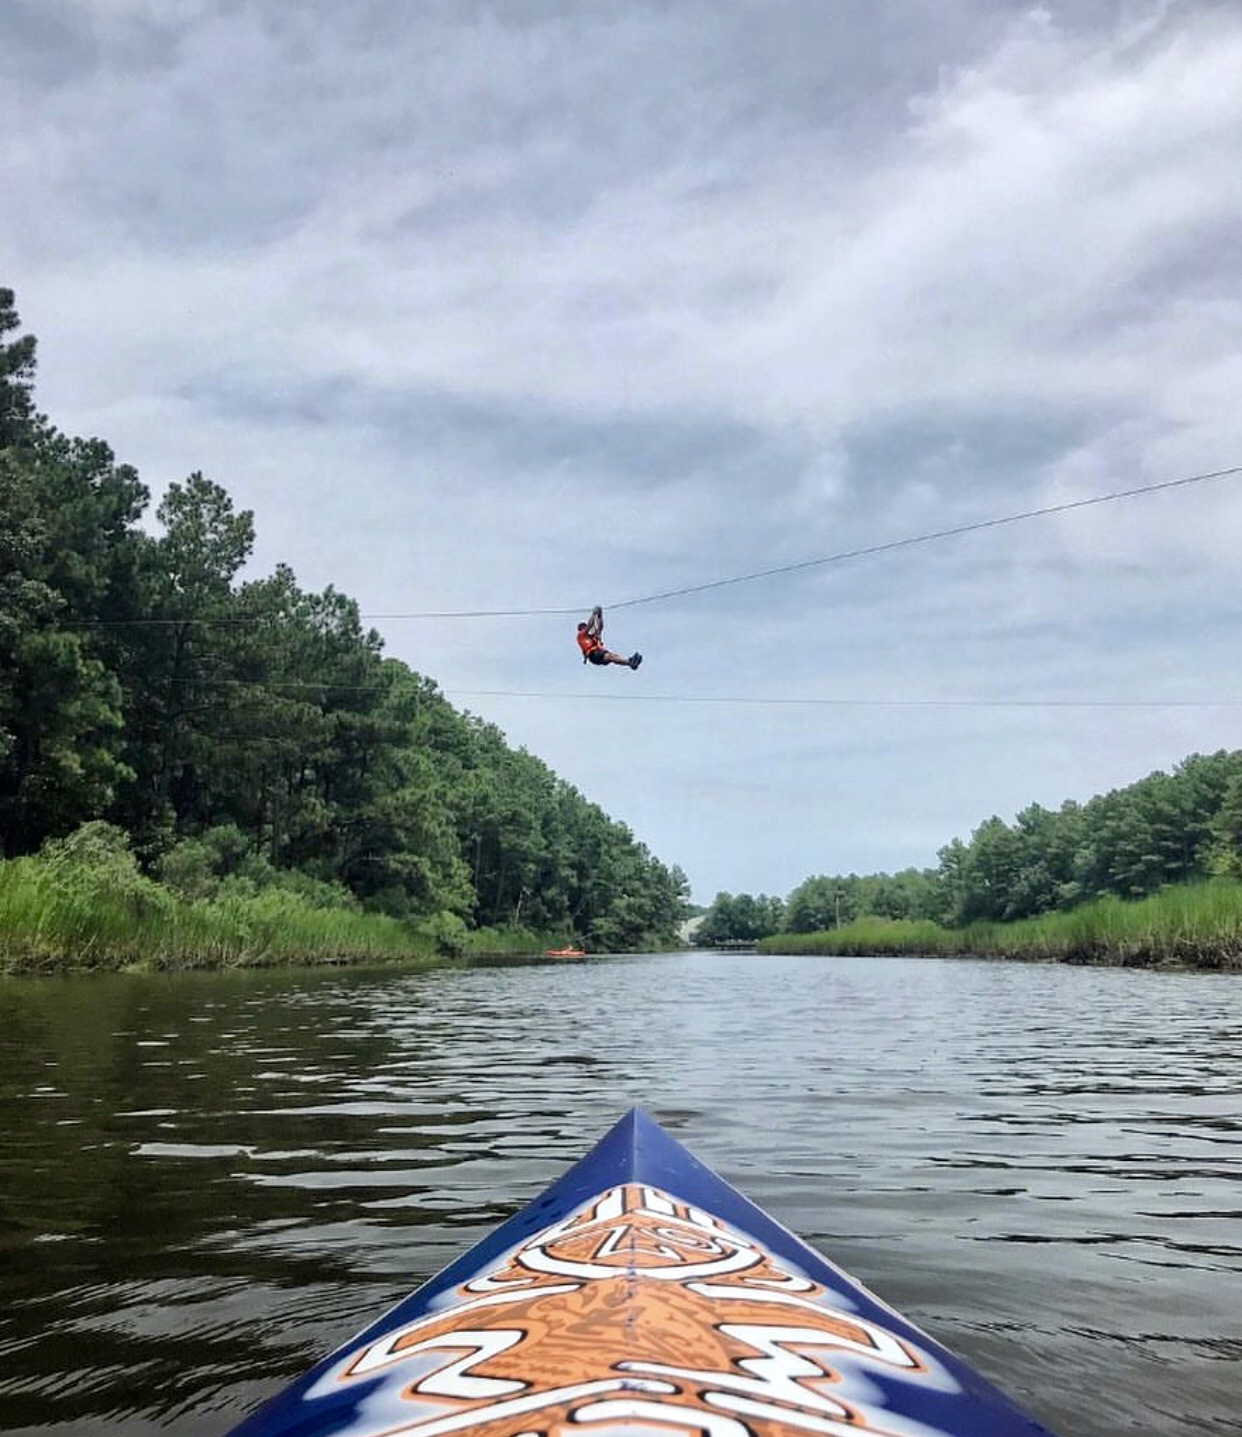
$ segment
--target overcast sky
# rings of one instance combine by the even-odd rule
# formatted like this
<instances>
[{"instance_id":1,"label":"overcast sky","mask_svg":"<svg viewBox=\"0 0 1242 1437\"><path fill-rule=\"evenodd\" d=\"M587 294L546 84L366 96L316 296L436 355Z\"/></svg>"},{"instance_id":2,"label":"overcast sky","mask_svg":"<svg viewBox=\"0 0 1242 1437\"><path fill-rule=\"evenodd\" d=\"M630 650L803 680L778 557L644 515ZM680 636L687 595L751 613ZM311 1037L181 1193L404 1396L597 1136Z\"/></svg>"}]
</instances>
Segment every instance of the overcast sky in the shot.
<instances>
[{"instance_id":1,"label":"overcast sky","mask_svg":"<svg viewBox=\"0 0 1242 1437\"><path fill-rule=\"evenodd\" d=\"M626 608L621 602L1094 495L1242 464L1242 6L1232 2L1009 4L988 0L0 0L0 277L40 345L39 404L64 431L103 436L154 491L198 468L256 513L256 576L286 561L307 589L336 584L372 615L606 607L608 641L646 656L639 672L581 666L571 616L375 620L388 649L538 756L690 878L699 902L721 890L786 894L808 874L934 866L937 848L995 814L1093 796L1201 751L1242 747L1241 476Z\"/></svg>"}]
</instances>

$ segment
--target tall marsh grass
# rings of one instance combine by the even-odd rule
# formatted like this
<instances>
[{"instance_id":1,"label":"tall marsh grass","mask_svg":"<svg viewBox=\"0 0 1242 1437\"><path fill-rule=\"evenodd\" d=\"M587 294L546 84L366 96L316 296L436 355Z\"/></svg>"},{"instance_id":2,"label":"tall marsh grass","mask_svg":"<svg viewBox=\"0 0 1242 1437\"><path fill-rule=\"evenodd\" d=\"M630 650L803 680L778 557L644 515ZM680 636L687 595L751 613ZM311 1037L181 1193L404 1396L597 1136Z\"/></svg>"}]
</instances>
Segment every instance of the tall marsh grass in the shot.
<instances>
[{"instance_id":1,"label":"tall marsh grass","mask_svg":"<svg viewBox=\"0 0 1242 1437\"><path fill-rule=\"evenodd\" d=\"M780 934L760 941L760 952L847 955L972 955L1131 966L1190 966L1202 968L1242 968L1242 884L1221 879L1193 885L1173 886L1140 901L1128 902L1109 896L1073 909L1008 923L977 924L961 929L948 929L929 921L900 921L868 917L836 930L807 934Z\"/></svg>"},{"instance_id":2,"label":"tall marsh grass","mask_svg":"<svg viewBox=\"0 0 1242 1437\"><path fill-rule=\"evenodd\" d=\"M354 910L317 906L295 892L274 888L187 901L141 874L130 852L105 838L97 844L49 846L38 856L0 863L0 972L44 972L87 969L223 967L387 959L433 959L436 949L436 935L399 919Z\"/></svg>"}]
</instances>

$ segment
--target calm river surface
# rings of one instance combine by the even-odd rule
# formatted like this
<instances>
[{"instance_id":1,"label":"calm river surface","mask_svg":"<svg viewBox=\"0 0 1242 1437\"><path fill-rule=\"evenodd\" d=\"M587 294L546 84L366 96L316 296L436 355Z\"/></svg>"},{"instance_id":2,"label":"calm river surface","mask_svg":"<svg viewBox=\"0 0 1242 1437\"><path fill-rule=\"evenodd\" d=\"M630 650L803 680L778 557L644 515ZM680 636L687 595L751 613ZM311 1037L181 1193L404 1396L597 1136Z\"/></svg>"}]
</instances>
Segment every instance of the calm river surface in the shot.
<instances>
[{"instance_id":1,"label":"calm river surface","mask_svg":"<svg viewBox=\"0 0 1242 1437\"><path fill-rule=\"evenodd\" d=\"M408 974L331 972L88 978L0 984L0 1431L20 1434L213 1437L537 1193L633 1103L641 1104L722 1175L987 1374L1064 1437L1242 1433L1242 975L1165 974L960 961L657 955Z\"/></svg>"}]
</instances>

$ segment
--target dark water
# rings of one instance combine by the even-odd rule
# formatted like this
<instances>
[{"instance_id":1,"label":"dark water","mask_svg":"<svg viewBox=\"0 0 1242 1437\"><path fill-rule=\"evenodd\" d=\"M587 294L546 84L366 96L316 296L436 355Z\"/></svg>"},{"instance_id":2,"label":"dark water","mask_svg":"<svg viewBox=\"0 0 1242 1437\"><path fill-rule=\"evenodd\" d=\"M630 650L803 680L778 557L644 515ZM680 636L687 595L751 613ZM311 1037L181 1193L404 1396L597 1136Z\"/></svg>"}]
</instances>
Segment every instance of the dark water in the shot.
<instances>
[{"instance_id":1,"label":"dark water","mask_svg":"<svg viewBox=\"0 0 1242 1437\"><path fill-rule=\"evenodd\" d=\"M280 974L96 979L0 985L0 1432L212 1437L530 1198L634 1102L641 1103L711 1165L1066 1435L1242 1433L1242 975L1159 974L942 961L777 959L673 955L413 974Z\"/></svg>"}]
</instances>

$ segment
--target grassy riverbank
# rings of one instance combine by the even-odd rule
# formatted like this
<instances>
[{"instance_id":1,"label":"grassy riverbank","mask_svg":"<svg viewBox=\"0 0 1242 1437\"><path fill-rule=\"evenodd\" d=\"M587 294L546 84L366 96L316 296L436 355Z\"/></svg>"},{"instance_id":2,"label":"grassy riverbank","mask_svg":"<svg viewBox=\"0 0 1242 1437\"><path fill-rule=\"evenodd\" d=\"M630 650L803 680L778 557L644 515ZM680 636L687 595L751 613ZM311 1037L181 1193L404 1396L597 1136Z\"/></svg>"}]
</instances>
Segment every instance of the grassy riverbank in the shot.
<instances>
[{"instance_id":1,"label":"grassy riverbank","mask_svg":"<svg viewBox=\"0 0 1242 1437\"><path fill-rule=\"evenodd\" d=\"M194 894L142 875L123 833L99 823L49 845L39 855L0 863L0 974L46 974L72 971L165 970L389 962L426 966L472 955L539 952L565 939L518 927L471 930L454 914L405 920L364 910L346 890L293 873L265 872L263 884L242 876L208 883L206 890Z\"/></svg>"},{"instance_id":2,"label":"grassy riverbank","mask_svg":"<svg viewBox=\"0 0 1242 1437\"><path fill-rule=\"evenodd\" d=\"M296 963L362 962L398 959L432 962L437 950L436 936L386 916L365 913L340 889L310 882L261 885L243 879L212 883L200 894L179 892L142 874L123 834L107 825L88 825L68 839L47 845L39 855L0 863L0 973L26 973L240 967Z\"/></svg>"},{"instance_id":3,"label":"grassy riverbank","mask_svg":"<svg viewBox=\"0 0 1242 1437\"><path fill-rule=\"evenodd\" d=\"M187 901L138 874L120 886L88 870L67 870L31 858L0 864L0 973L32 973L92 970L213 968L301 963L330 963L404 959L431 962L436 958L436 936L386 916L318 906L295 893L274 889Z\"/></svg>"},{"instance_id":4,"label":"grassy riverbank","mask_svg":"<svg viewBox=\"0 0 1242 1437\"><path fill-rule=\"evenodd\" d=\"M1242 883L1217 881L1168 888L1143 900L1128 903L1109 896L1066 912L1055 912L1011 923L979 924L963 929L948 929L931 922L909 922L868 917L836 930L806 934L780 934L760 941L760 952L838 955L966 955L1139 967L1191 967L1205 969L1242 969Z\"/></svg>"}]
</instances>

